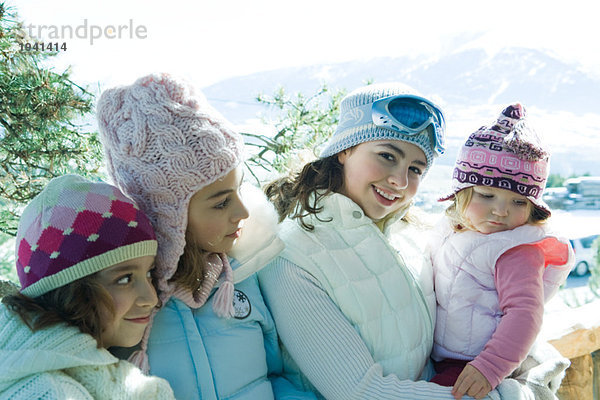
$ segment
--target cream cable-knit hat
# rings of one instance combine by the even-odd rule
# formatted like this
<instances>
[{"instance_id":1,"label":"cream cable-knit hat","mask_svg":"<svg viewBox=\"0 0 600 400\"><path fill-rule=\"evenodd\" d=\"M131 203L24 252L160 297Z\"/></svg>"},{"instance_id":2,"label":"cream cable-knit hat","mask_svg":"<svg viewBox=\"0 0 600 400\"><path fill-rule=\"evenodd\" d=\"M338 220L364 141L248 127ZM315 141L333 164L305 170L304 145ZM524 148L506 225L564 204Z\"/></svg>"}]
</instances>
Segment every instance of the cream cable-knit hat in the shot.
<instances>
[{"instance_id":1,"label":"cream cable-knit hat","mask_svg":"<svg viewBox=\"0 0 600 400\"><path fill-rule=\"evenodd\" d=\"M104 146L108 171L114 182L137 202L142 210L147 214L155 229L159 247L156 259L156 275L163 303L178 289L168 282L177 269L178 261L184 250L188 208L191 197L199 190L226 175L242 161L243 142L241 136L232 129L227 121L210 105L201 93L194 93L192 86L167 74L154 74L140 78L131 85L113 88L103 92L97 104L97 116L101 141Z\"/></svg>"},{"instance_id":2,"label":"cream cable-knit hat","mask_svg":"<svg viewBox=\"0 0 600 400\"><path fill-rule=\"evenodd\" d=\"M200 290L195 293L168 281L176 271L179 259L183 255L188 218L188 207L192 196L202 188L225 176L242 161L243 139L216 110L210 106L201 92L196 94L191 86L166 74L143 76L131 85L113 88L102 93L97 105L97 116L101 141L104 146L108 171L115 183L127 194L134 199L149 218L155 230L158 246L155 268L159 297L163 304L173 295L194 308L201 307L206 301L219 275L223 272L225 279L215 295L213 307L218 316L229 317L233 314L232 298L233 294L232 271L225 254L211 254L207 260L207 270ZM145 332L139 349L128 359L146 372L150 371L146 350L152 319Z\"/></svg>"}]
</instances>

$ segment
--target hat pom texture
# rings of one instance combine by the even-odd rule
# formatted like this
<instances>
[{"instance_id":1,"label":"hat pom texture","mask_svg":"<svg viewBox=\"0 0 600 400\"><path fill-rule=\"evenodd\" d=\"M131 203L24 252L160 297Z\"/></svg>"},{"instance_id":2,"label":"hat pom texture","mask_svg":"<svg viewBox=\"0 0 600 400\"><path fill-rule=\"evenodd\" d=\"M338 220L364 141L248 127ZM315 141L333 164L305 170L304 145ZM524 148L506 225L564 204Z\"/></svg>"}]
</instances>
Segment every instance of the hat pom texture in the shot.
<instances>
[{"instance_id":1,"label":"hat pom texture","mask_svg":"<svg viewBox=\"0 0 600 400\"><path fill-rule=\"evenodd\" d=\"M526 112L524 107L519 103L505 107L496 123L490 128L506 134L503 140L505 147L514 152L519 159L530 161L538 161L549 157L549 153L543 148L541 138L535 130L526 120Z\"/></svg>"}]
</instances>

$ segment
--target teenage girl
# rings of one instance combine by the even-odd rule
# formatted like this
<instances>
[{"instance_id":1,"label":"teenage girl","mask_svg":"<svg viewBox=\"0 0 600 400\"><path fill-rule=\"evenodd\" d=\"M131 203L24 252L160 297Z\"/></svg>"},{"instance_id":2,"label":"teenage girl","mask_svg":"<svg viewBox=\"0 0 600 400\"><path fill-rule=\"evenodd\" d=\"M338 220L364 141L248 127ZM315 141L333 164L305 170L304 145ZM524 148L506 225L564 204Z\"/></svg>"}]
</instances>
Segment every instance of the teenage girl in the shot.
<instances>
[{"instance_id":1,"label":"teenage girl","mask_svg":"<svg viewBox=\"0 0 600 400\"><path fill-rule=\"evenodd\" d=\"M253 194L243 189L242 137L190 85L168 74L144 76L131 85L109 89L102 94L97 106L97 114L109 172L116 184L136 200L149 217L156 231L159 246L156 265L159 295L164 306L155 316L150 332L142 341L140 349L131 359L152 373L168 379L177 398L232 399L314 398L314 394L298 391L282 375L282 363L275 324L260 292L256 273L282 250L283 245L277 236L277 216L260 190Z\"/></svg>"},{"instance_id":2,"label":"teenage girl","mask_svg":"<svg viewBox=\"0 0 600 400\"><path fill-rule=\"evenodd\" d=\"M417 221L412 204L421 182L438 154L444 151L444 116L435 104L404 85L391 83L366 86L352 92L342 101L339 126L317 160L310 162L296 175L275 182L266 189L283 219L281 235L287 249L266 268L259 273L261 288L276 322L283 347L286 375L298 385L315 390L325 399L452 399L451 388L419 380L431 377L429 357L432 346L435 321L435 299L431 264L424 251L426 238ZM534 398L529 387L512 380L511 392L505 398ZM532 385L548 392L542 385Z\"/></svg>"}]
</instances>

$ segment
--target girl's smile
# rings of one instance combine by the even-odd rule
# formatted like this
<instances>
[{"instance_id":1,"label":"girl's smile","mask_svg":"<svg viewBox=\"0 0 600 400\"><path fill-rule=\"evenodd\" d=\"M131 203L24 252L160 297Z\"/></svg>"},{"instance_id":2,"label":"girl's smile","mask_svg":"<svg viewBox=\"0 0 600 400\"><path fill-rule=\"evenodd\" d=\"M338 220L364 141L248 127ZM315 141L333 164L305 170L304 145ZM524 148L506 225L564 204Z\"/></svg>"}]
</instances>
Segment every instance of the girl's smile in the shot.
<instances>
[{"instance_id":1,"label":"girl's smile","mask_svg":"<svg viewBox=\"0 0 600 400\"><path fill-rule=\"evenodd\" d=\"M239 238L241 234L242 228L240 227L232 233L226 236L234 239L235 239Z\"/></svg>"},{"instance_id":2,"label":"girl's smile","mask_svg":"<svg viewBox=\"0 0 600 400\"><path fill-rule=\"evenodd\" d=\"M112 266L97 273L99 283L105 288L112 298L114 310L112 315L105 310L106 319L102 335L103 343L106 348L114 346L129 347L138 344L150 319L150 315L158 301L155 289L152 283L151 270L154 265L154 256L145 256L132 259Z\"/></svg>"},{"instance_id":3,"label":"girl's smile","mask_svg":"<svg viewBox=\"0 0 600 400\"><path fill-rule=\"evenodd\" d=\"M375 193L375 195L379 202L383 204L384 206L388 207L394 204L394 202L401 198L401 196L393 193L388 192L375 186L373 186Z\"/></svg>"},{"instance_id":4,"label":"girl's smile","mask_svg":"<svg viewBox=\"0 0 600 400\"><path fill-rule=\"evenodd\" d=\"M150 317L149 315L144 317L130 318L125 318L125 320L134 323L145 324L149 323Z\"/></svg>"},{"instance_id":5,"label":"girl's smile","mask_svg":"<svg viewBox=\"0 0 600 400\"><path fill-rule=\"evenodd\" d=\"M382 140L363 143L339 153L338 160L343 165L344 181L343 186L340 192L358 204L367 216L376 221L381 219L409 205L417 190L421 180L421 176L427 165L425 154L419 147L411 143L397 140Z\"/></svg>"}]
</instances>

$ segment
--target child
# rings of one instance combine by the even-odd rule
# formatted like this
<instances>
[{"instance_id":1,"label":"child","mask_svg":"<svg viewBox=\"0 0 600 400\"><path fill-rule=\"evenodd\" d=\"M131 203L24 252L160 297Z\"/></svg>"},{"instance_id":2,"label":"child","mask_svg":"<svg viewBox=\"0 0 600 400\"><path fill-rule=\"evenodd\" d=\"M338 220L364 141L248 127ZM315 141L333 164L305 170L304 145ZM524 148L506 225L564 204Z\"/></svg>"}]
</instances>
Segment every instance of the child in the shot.
<instances>
[{"instance_id":1,"label":"child","mask_svg":"<svg viewBox=\"0 0 600 400\"><path fill-rule=\"evenodd\" d=\"M149 217L156 231L159 247L156 264L156 272L163 308L156 314L149 335L142 340L141 349L132 358L137 364L148 367L153 374L166 378L171 384L177 398L238 399L313 398L314 394L300 392L280 376L282 364L274 322L263 300L255 273L280 252L283 246L276 234L276 215L260 191L249 193L240 188L243 179L242 140L208 103L200 93L196 94L190 86L166 74L144 76L131 85L110 89L103 93L97 106L101 140L104 145L109 172L115 182L129 195L136 199Z\"/></svg>"},{"instance_id":2,"label":"child","mask_svg":"<svg viewBox=\"0 0 600 400\"><path fill-rule=\"evenodd\" d=\"M408 214L422 179L438 154L443 153L444 116L437 106L408 87L397 82L367 86L354 90L342 100L339 126L318 159L309 163L296 175L273 182L266 190L283 220L281 235L287 247L274 262L259 273L261 288L276 321L287 358L290 377L306 387L314 387L322 397L330 399L411 399L452 398L449 389L425 382L416 382L426 365L432 345L435 306L431 266L422 252L414 222Z\"/></svg>"},{"instance_id":3,"label":"child","mask_svg":"<svg viewBox=\"0 0 600 400\"><path fill-rule=\"evenodd\" d=\"M284 221L280 233L287 247L270 265L259 273L261 288L276 322L282 343L287 376L303 387L316 388L320 396L329 400L368 399L388 400L452 399L451 389L417 379L430 377L429 360L435 321L435 298L431 264L424 253L425 237L411 206L423 177L444 148L444 116L437 106L408 87L397 83L385 83L362 87L348 94L341 102L339 125L318 159L306 164L299 174L276 181L266 189ZM495 398L531 398L529 383L510 380L508 390L494 392ZM544 385L536 383L539 393L552 395ZM540 371L539 375L549 379L555 372Z\"/></svg>"},{"instance_id":4,"label":"child","mask_svg":"<svg viewBox=\"0 0 600 400\"><path fill-rule=\"evenodd\" d=\"M16 246L16 265L22 292L4 296L0 311L0 397L14 399L123 399L174 398L168 383L162 379L143 375L141 371L126 361L120 361L109 353L107 348L114 346L133 346L140 341L152 311L158 303L150 275L156 253L157 243L150 222L134 203L113 186L99 182L91 182L74 174L52 179L43 191L32 200L23 212L18 228Z\"/></svg>"},{"instance_id":5,"label":"child","mask_svg":"<svg viewBox=\"0 0 600 400\"><path fill-rule=\"evenodd\" d=\"M551 232L546 223L551 211L542 199L548 172L548 156L536 134L527 123L524 107L518 103L505 108L494 125L480 128L468 138L458 156L453 175L453 194L441 200L454 199L446 212L447 218L437 231L438 237L431 245L435 279L435 288L438 305L433 354L437 374L431 381L448 386L454 385L453 394L458 400L464 393L479 399L493 389L525 359L540 330L545 302L554 295L567 276L573 264L573 254L568 241Z\"/></svg>"}]
</instances>

